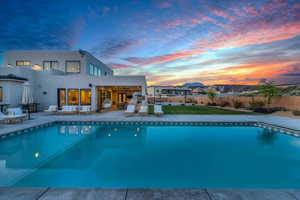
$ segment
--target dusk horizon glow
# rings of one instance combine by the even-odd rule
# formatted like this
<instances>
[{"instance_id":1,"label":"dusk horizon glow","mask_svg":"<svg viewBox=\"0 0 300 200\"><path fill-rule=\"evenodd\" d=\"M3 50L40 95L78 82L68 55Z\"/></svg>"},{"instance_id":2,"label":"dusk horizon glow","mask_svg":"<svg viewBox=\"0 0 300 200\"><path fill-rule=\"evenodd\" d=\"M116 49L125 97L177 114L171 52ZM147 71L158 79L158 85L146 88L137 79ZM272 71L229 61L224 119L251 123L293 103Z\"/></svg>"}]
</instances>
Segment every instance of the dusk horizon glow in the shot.
<instances>
[{"instance_id":1,"label":"dusk horizon glow","mask_svg":"<svg viewBox=\"0 0 300 200\"><path fill-rule=\"evenodd\" d=\"M130 0L126 1L116 0L107 1L103 0L69 1L63 0L59 2L31 0L26 1L16 0L3 0L0 6L0 51L13 50L86 50L114 69L116 75L146 75L149 85L180 85L185 83L200 82L206 85L219 84L257 84L262 80L268 80L278 84L285 84L300 83L300 0L263 0L255 2L251 2L244 0L213 1L205 0Z\"/></svg>"}]
</instances>

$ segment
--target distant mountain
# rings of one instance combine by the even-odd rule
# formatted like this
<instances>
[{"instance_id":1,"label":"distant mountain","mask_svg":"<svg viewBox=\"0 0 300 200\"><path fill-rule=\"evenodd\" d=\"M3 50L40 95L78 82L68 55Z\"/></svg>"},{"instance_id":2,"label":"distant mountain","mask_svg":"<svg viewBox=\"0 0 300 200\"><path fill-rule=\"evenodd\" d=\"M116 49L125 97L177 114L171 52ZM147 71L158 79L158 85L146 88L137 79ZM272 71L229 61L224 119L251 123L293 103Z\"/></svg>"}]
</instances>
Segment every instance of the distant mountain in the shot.
<instances>
[{"instance_id":1,"label":"distant mountain","mask_svg":"<svg viewBox=\"0 0 300 200\"><path fill-rule=\"evenodd\" d=\"M204 87L205 85L204 84L195 82L196 83L186 83L182 85L185 87Z\"/></svg>"}]
</instances>

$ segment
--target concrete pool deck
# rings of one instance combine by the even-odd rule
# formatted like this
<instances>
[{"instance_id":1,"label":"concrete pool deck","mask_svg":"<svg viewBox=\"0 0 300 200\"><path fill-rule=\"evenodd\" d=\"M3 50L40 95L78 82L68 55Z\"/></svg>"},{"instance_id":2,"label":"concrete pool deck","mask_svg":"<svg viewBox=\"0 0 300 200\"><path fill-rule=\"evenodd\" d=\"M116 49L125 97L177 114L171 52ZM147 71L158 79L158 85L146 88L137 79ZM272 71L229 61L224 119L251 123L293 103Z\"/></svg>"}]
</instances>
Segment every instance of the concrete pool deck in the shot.
<instances>
[{"instance_id":1,"label":"concrete pool deck","mask_svg":"<svg viewBox=\"0 0 300 200\"><path fill-rule=\"evenodd\" d=\"M168 200L253 200L300 200L300 190L253 190L231 189L79 189L35 188L26 188L0 187L0 200L57 200L69 200L73 199L77 200L120 200ZM50 115L43 113L37 113L32 115L33 120L24 121L24 123L7 125L3 124L0 125L0 135L27 128L34 127L39 125L56 121L153 121L204 122L260 122L288 128L300 131L300 119L294 119L270 115L165 115L160 117L154 116L141 116L125 117L123 112L119 111L88 115Z\"/></svg>"},{"instance_id":2,"label":"concrete pool deck","mask_svg":"<svg viewBox=\"0 0 300 200\"><path fill-rule=\"evenodd\" d=\"M266 123L272 125L283 127L295 130L300 131L300 119L294 119L290 118L271 115L164 115L159 117L154 115L144 116L137 115L129 117L125 116L123 111L112 111L110 112L86 115L88 114L74 115L51 115L44 113L40 113L32 114L32 120L27 120L22 123L16 124L0 124L0 135L6 134L15 131L21 130L27 128L34 127L43 124L56 121L154 121L161 122L165 121L182 122L261 122Z\"/></svg>"},{"instance_id":3,"label":"concrete pool deck","mask_svg":"<svg viewBox=\"0 0 300 200\"><path fill-rule=\"evenodd\" d=\"M300 200L300 191L296 190L251 190L229 189L68 189L46 188L0 188L0 200Z\"/></svg>"}]
</instances>

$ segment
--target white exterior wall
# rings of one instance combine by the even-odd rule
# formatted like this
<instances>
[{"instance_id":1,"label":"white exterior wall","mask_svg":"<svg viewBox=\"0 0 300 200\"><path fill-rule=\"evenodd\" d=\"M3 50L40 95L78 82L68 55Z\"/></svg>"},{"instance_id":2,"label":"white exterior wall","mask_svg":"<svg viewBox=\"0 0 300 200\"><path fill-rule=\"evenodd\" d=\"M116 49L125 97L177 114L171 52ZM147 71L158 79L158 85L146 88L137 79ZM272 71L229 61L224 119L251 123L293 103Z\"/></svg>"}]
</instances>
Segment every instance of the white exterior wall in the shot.
<instances>
[{"instance_id":1,"label":"white exterior wall","mask_svg":"<svg viewBox=\"0 0 300 200\"><path fill-rule=\"evenodd\" d=\"M84 57L77 51L10 51L5 53L4 62L4 67L0 69L0 75L4 75L13 74L20 77L28 79L32 86L35 102L40 104L38 109L44 109L50 105L57 105L57 89L62 88L69 89L73 88L78 89L91 89L92 93L92 105L93 109L96 109L97 103L96 86L142 86L142 95L145 96L147 88L145 76L113 76L113 71L100 61L88 53L86 51ZM79 74L65 74L65 73L53 70L45 71L37 71L24 67L12 67L8 68L6 64L16 64L16 60L27 60L32 62L32 64L37 64L42 66L44 60L57 60L59 63L60 69L64 70L66 60L80 60L81 64L81 70ZM102 72L107 72L108 76L92 76L88 75L88 64L91 63L101 68ZM11 97L18 100L12 100L17 104L21 104L21 98L17 97ZM16 92L20 96L22 93L22 89L21 91L12 88L11 90ZM8 95L8 93L4 91L4 96ZM92 87L88 86L92 83ZM6 88L10 88L7 85Z\"/></svg>"},{"instance_id":2,"label":"white exterior wall","mask_svg":"<svg viewBox=\"0 0 300 200\"><path fill-rule=\"evenodd\" d=\"M5 58L4 63L4 67L10 66L17 67L15 63L19 60L31 61L32 66L26 66L22 67L18 66L20 68L30 68L35 65L37 65L43 68L43 61L58 61L58 66L60 71L66 72L66 61L80 61L80 74L88 75L88 68L89 62L100 68L102 72L103 77L106 71L108 75L112 75L113 71L108 67L96 58L87 52L83 51L27 51L8 51L3 53Z\"/></svg>"},{"instance_id":3,"label":"white exterior wall","mask_svg":"<svg viewBox=\"0 0 300 200\"><path fill-rule=\"evenodd\" d=\"M5 80L0 80L0 85L3 89L3 100L4 101L0 102L2 104L10 104L11 107L16 107L20 106L22 99L23 83L25 82L21 81Z\"/></svg>"}]
</instances>

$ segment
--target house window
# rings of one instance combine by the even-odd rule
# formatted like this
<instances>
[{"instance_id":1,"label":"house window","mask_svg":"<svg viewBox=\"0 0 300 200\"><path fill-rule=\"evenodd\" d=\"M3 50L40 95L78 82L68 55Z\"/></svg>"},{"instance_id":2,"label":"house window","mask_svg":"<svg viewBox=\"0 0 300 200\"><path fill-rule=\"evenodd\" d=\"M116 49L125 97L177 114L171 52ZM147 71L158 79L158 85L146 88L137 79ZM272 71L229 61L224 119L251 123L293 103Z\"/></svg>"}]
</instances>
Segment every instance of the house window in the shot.
<instances>
[{"instance_id":1,"label":"house window","mask_svg":"<svg viewBox=\"0 0 300 200\"><path fill-rule=\"evenodd\" d=\"M93 64L89 64L89 75L93 75L94 73L94 65Z\"/></svg>"},{"instance_id":2,"label":"house window","mask_svg":"<svg viewBox=\"0 0 300 200\"><path fill-rule=\"evenodd\" d=\"M105 72L105 76L107 76L107 72Z\"/></svg>"},{"instance_id":3,"label":"house window","mask_svg":"<svg viewBox=\"0 0 300 200\"><path fill-rule=\"evenodd\" d=\"M102 69L98 68L98 76L101 76L101 70Z\"/></svg>"},{"instance_id":4,"label":"house window","mask_svg":"<svg viewBox=\"0 0 300 200\"><path fill-rule=\"evenodd\" d=\"M78 105L79 103L79 90L77 89L69 89L68 92L68 105Z\"/></svg>"},{"instance_id":5,"label":"house window","mask_svg":"<svg viewBox=\"0 0 300 200\"><path fill-rule=\"evenodd\" d=\"M0 87L0 102L4 101L3 100L3 87Z\"/></svg>"},{"instance_id":6,"label":"house window","mask_svg":"<svg viewBox=\"0 0 300 200\"><path fill-rule=\"evenodd\" d=\"M44 61L43 64L43 70L45 70L58 69L58 61Z\"/></svg>"},{"instance_id":7,"label":"house window","mask_svg":"<svg viewBox=\"0 0 300 200\"><path fill-rule=\"evenodd\" d=\"M16 61L16 66L31 66L32 65L30 61L29 61L20 60Z\"/></svg>"},{"instance_id":8,"label":"house window","mask_svg":"<svg viewBox=\"0 0 300 200\"><path fill-rule=\"evenodd\" d=\"M90 89L81 89L80 92L80 104L83 105L91 105L91 98L92 94Z\"/></svg>"},{"instance_id":9,"label":"house window","mask_svg":"<svg viewBox=\"0 0 300 200\"><path fill-rule=\"evenodd\" d=\"M94 76L97 76L98 72L98 69L95 65L94 67Z\"/></svg>"},{"instance_id":10,"label":"house window","mask_svg":"<svg viewBox=\"0 0 300 200\"><path fill-rule=\"evenodd\" d=\"M80 61L66 61L66 72L69 73L80 73Z\"/></svg>"}]
</instances>

